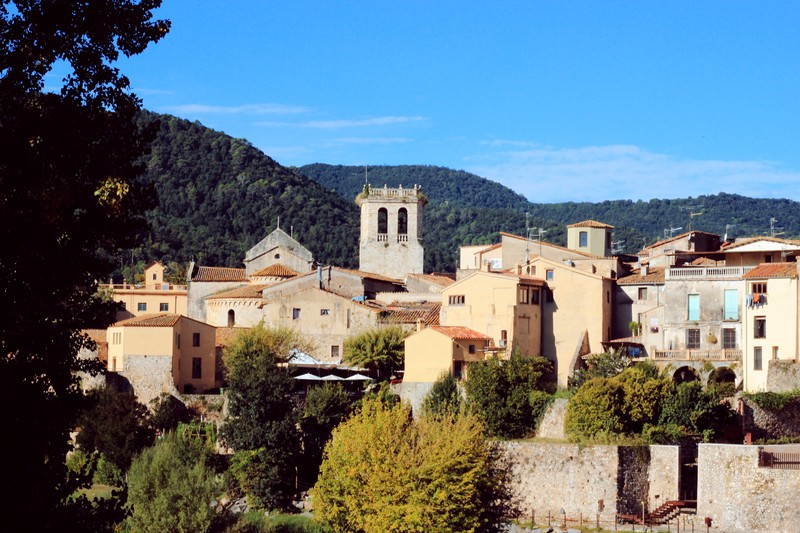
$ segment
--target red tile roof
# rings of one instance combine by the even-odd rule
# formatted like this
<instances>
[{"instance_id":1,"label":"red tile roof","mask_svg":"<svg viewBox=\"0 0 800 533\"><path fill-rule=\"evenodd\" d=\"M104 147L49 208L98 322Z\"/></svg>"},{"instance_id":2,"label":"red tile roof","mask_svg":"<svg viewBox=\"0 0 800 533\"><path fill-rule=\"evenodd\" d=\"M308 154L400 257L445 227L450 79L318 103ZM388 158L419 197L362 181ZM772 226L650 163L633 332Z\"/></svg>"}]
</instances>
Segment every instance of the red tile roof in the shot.
<instances>
[{"instance_id":1,"label":"red tile roof","mask_svg":"<svg viewBox=\"0 0 800 533\"><path fill-rule=\"evenodd\" d=\"M113 327L172 327L181 319L182 315L168 314L150 314L131 318L113 324Z\"/></svg>"},{"instance_id":2,"label":"red tile roof","mask_svg":"<svg viewBox=\"0 0 800 533\"><path fill-rule=\"evenodd\" d=\"M266 285L247 285L242 287L238 287L233 289L224 291L210 296L206 299L227 299L244 298L242 299L251 298L256 298L260 299L262 296L262 292Z\"/></svg>"},{"instance_id":3,"label":"red tile roof","mask_svg":"<svg viewBox=\"0 0 800 533\"><path fill-rule=\"evenodd\" d=\"M206 282L243 281L241 282L247 281L246 270L242 268L218 267L200 266L195 274L192 278L192 281Z\"/></svg>"},{"instance_id":4,"label":"red tile roof","mask_svg":"<svg viewBox=\"0 0 800 533\"><path fill-rule=\"evenodd\" d=\"M635 285L646 284L665 283L665 273L663 268L650 267L647 275L641 275L640 271L634 274L617 279L617 285Z\"/></svg>"},{"instance_id":5,"label":"red tile roof","mask_svg":"<svg viewBox=\"0 0 800 533\"><path fill-rule=\"evenodd\" d=\"M440 303L431 303L427 304L422 304L415 306L406 304L405 308L386 310L385 321L389 323L404 324L416 324L418 320L427 326L439 325L439 320L441 305ZM402 306L404 304L397 304Z\"/></svg>"},{"instance_id":6,"label":"red tile roof","mask_svg":"<svg viewBox=\"0 0 800 533\"><path fill-rule=\"evenodd\" d=\"M491 340L491 337L485 335L466 327L460 326L430 326L431 329L451 338L457 340Z\"/></svg>"},{"instance_id":7,"label":"red tile roof","mask_svg":"<svg viewBox=\"0 0 800 533\"><path fill-rule=\"evenodd\" d=\"M596 221L592 220L587 220L569 225L567 225L568 228L575 227L604 228L608 228L611 229L615 228L613 226Z\"/></svg>"},{"instance_id":8,"label":"red tile roof","mask_svg":"<svg viewBox=\"0 0 800 533\"><path fill-rule=\"evenodd\" d=\"M287 278L296 276L300 274L292 269L280 264L273 264L251 275L254 277L258 276L269 277L285 277Z\"/></svg>"},{"instance_id":9,"label":"red tile roof","mask_svg":"<svg viewBox=\"0 0 800 533\"><path fill-rule=\"evenodd\" d=\"M797 263L763 263L758 266L746 274L742 276L745 279L781 278L798 278Z\"/></svg>"}]
</instances>

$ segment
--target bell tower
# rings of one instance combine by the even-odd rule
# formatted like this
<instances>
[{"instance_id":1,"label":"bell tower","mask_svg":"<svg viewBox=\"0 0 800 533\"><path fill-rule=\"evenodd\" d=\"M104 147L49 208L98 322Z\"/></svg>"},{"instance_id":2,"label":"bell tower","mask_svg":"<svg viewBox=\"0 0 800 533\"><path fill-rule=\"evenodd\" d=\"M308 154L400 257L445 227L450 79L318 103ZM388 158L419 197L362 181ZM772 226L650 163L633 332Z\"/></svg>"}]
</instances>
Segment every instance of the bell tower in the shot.
<instances>
[{"instance_id":1,"label":"bell tower","mask_svg":"<svg viewBox=\"0 0 800 533\"><path fill-rule=\"evenodd\" d=\"M404 189L402 185L397 188L373 188L367 183L355 202L361 207L361 217L359 259L359 270L402 280L409 273L423 273L424 250L422 233L423 207L428 202L419 185Z\"/></svg>"}]
</instances>

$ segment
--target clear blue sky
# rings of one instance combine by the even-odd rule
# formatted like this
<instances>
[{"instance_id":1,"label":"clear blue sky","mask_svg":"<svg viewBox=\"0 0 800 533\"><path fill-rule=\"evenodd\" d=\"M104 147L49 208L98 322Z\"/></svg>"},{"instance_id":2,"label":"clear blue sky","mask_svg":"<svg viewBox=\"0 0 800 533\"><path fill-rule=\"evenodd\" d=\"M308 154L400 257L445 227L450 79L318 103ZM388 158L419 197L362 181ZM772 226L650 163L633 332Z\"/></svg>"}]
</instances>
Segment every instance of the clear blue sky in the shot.
<instances>
[{"instance_id":1,"label":"clear blue sky","mask_svg":"<svg viewBox=\"0 0 800 533\"><path fill-rule=\"evenodd\" d=\"M722 192L800 200L800 2L794 1L441 1L248 1L166 0L158 15L172 20L172 30L164 40L120 65L147 108L184 117L248 140L285 166L318 162L351 165L428 164L467 170L505 184L533 201L675 198Z\"/></svg>"}]
</instances>

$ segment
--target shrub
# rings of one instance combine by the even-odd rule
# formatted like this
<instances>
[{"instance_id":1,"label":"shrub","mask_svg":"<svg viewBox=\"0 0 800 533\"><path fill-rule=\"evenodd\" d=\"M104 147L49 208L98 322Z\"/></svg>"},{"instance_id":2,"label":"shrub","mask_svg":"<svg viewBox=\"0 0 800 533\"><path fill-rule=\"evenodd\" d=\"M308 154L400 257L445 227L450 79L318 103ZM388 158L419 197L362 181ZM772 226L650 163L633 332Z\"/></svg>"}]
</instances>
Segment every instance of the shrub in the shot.
<instances>
[{"instance_id":1,"label":"shrub","mask_svg":"<svg viewBox=\"0 0 800 533\"><path fill-rule=\"evenodd\" d=\"M388 380L397 371L403 369L404 357L404 340L409 335L398 326L392 326L368 331L346 339L343 351L343 360L352 365L364 367L377 372L380 379Z\"/></svg>"},{"instance_id":2,"label":"shrub","mask_svg":"<svg viewBox=\"0 0 800 533\"><path fill-rule=\"evenodd\" d=\"M572 397L567 407L565 422L565 431L570 438L574 440L590 439L601 434L615 434L624 433L626 426L626 416L624 412L624 405L625 393L623 385L619 381L608 378L594 378L585 383Z\"/></svg>"},{"instance_id":3,"label":"shrub","mask_svg":"<svg viewBox=\"0 0 800 533\"><path fill-rule=\"evenodd\" d=\"M463 407L463 399L456 379L448 372L440 377L433 385L431 389L423 400L422 407L423 414L435 418L441 418L447 416L459 414Z\"/></svg>"}]
</instances>

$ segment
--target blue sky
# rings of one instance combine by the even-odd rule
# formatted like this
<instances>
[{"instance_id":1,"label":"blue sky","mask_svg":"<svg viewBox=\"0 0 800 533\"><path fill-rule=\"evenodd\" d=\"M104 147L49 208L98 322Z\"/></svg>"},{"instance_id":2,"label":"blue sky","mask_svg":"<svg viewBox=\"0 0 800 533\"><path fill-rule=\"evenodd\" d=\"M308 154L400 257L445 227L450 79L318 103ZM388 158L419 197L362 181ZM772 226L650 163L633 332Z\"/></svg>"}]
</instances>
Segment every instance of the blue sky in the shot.
<instances>
[{"instance_id":1,"label":"blue sky","mask_svg":"<svg viewBox=\"0 0 800 533\"><path fill-rule=\"evenodd\" d=\"M171 19L173 28L164 40L120 65L147 108L184 117L250 141L284 166L318 162L349 165L428 164L467 170L504 184L535 202L668 198L727 192L759 197L800 198L800 2L678 1L318 1L250 1L166 0L158 15Z\"/></svg>"}]
</instances>

